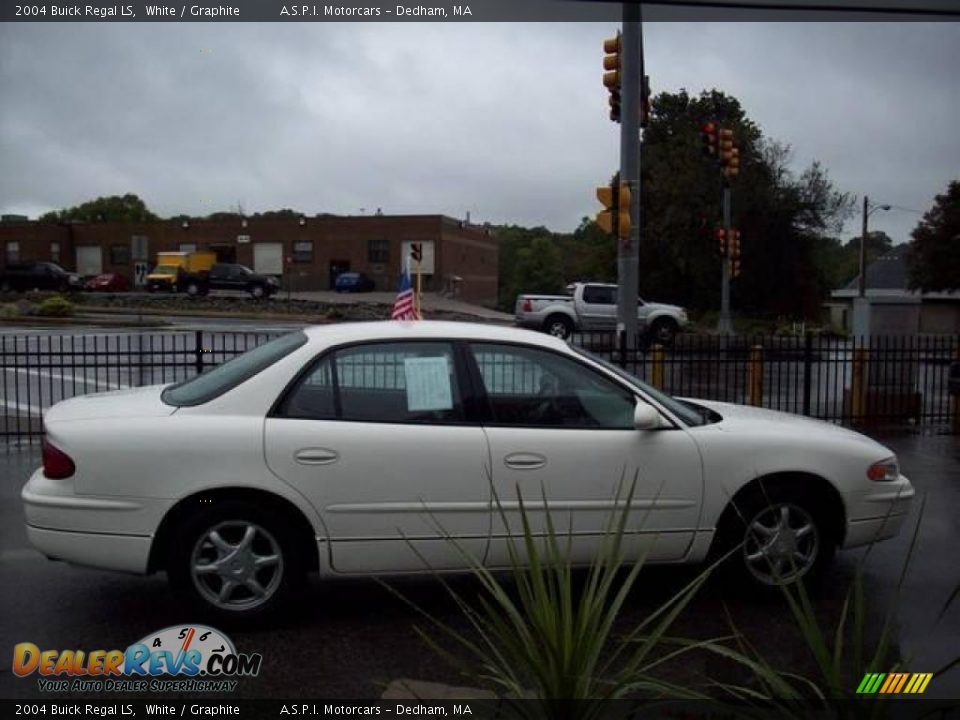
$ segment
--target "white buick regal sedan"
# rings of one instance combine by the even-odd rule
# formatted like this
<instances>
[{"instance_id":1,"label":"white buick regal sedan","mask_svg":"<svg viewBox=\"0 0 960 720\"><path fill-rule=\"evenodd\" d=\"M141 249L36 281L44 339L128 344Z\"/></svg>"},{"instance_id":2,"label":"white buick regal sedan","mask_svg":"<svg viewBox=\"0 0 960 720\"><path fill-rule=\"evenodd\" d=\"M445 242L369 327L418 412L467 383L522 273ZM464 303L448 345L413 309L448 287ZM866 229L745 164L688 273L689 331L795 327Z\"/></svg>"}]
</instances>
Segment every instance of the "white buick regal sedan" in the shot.
<instances>
[{"instance_id":1,"label":"white buick regal sedan","mask_svg":"<svg viewBox=\"0 0 960 720\"><path fill-rule=\"evenodd\" d=\"M78 397L59 403L46 413L43 462L22 491L29 539L46 556L82 565L143 574L163 570L181 594L214 616L249 619L276 612L310 570L327 577L465 569L464 549L492 568L508 564L508 536L519 533L519 495L536 530L544 530L548 511L559 531L569 534L573 562L589 564L616 509L623 506L622 479L637 477L628 523L631 552L660 563L698 562L729 548L742 575L767 586L822 569L837 547L854 547L897 534L915 492L889 449L860 434L811 419L730 404L673 398L561 340L530 331L464 323L376 322L319 326L280 337L195 378L180 383Z\"/></svg>"}]
</instances>

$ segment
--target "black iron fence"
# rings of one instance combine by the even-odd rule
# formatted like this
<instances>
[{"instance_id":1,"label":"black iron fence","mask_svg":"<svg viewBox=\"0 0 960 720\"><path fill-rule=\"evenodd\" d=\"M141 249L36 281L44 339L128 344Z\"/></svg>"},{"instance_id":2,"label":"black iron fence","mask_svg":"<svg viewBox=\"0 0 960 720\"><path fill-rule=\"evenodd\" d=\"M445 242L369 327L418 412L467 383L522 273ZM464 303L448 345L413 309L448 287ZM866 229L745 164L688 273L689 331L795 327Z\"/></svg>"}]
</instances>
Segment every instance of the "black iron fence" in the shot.
<instances>
[{"instance_id":1,"label":"black iron fence","mask_svg":"<svg viewBox=\"0 0 960 720\"><path fill-rule=\"evenodd\" d=\"M673 395L746 404L790 412L846 424L901 423L960 427L958 400L948 393L949 363L960 360L960 336L874 338L868 342L816 337L724 337L680 335L671 347L645 345L633 349L619 346L611 333L576 336L573 342L623 367L645 381ZM178 381L197 374L270 339L275 333L193 331L156 333L110 333L75 335L25 334L0 335L0 404L2 411L0 434L9 441L39 442L44 410L62 399L90 393Z\"/></svg>"}]
</instances>

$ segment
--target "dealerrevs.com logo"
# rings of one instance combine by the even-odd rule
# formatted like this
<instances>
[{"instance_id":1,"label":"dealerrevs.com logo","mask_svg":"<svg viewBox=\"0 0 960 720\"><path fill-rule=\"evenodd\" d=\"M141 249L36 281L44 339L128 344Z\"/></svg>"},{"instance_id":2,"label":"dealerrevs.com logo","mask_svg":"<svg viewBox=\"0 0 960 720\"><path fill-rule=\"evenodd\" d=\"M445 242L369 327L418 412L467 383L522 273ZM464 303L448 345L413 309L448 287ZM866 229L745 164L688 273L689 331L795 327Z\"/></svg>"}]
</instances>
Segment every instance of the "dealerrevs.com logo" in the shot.
<instances>
[{"instance_id":1,"label":"dealerrevs.com logo","mask_svg":"<svg viewBox=\"0 0 960 720\"><path fill-rule=\"evenodd\" d=\"M39 690L49 692L81 691L102 692L170 691L175 692L209 691L214 692L234 691L238 678L258 676L262 662L261 653L238 653L232 641L220 631L204 625L170 626L147 636L123 650L42 650L35 643L23 642L14 647L12 670L16 676L26 678L37 674Z\"/></svg>"}]
</instances>

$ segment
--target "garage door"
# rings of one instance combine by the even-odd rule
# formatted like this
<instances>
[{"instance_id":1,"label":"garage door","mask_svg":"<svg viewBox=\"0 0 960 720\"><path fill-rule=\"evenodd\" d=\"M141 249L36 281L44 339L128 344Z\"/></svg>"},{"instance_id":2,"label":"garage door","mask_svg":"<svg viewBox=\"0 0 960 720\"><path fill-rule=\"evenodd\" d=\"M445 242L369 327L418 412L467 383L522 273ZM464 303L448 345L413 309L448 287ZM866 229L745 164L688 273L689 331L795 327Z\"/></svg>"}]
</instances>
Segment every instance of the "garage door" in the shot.
<instances>
[{"instance_id":1,"label":"garage door","mask_svg":"<svg viewBox=\"0 0 960 720\"><path fill-rule=\"evenodd\" d=\"M254 271L261 274L270 275L283 275L283 248L281 243L256 243L254 246Z\"/></svg>"},{"instance_id":2,"label":"garage door","mask_svg":"<svg viewBox=\"0 0 960 720\"><path fill-rule=\"evenodd\" d=\"M82 276L94 276L102 273L102 248L98 246L78 246L76 249L76 261L77 273Z\"/></svg>"}]
</instances>

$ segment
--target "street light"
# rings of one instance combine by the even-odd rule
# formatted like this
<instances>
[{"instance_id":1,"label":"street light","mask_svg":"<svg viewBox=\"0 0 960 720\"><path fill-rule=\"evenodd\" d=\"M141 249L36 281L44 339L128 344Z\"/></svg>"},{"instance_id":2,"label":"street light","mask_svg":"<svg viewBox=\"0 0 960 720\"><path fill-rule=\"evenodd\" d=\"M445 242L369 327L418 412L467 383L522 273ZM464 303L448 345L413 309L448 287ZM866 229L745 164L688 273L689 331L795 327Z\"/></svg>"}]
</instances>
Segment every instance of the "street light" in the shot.
<instances>
[{"instance_id":1,"label":"street light","mask_svg":"<svg viewBox=\"0 0 960 720\"><path fill-rule=\"evenodd\" d=\"M863 204L862 232L860 245L859 264L859 297L865 297L866 285L866 280L865 276L866 268L866 244L868 232L868 216L877 210L889 211L892 208L890 204L871 205L867 196L864 196Z\"/></svg>"}]
</instances>

